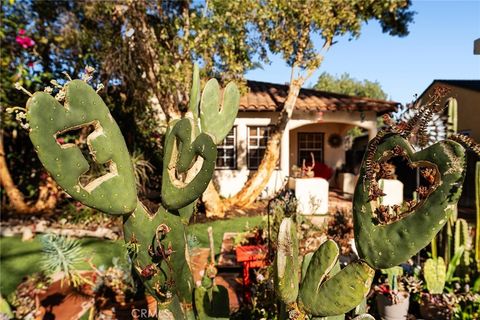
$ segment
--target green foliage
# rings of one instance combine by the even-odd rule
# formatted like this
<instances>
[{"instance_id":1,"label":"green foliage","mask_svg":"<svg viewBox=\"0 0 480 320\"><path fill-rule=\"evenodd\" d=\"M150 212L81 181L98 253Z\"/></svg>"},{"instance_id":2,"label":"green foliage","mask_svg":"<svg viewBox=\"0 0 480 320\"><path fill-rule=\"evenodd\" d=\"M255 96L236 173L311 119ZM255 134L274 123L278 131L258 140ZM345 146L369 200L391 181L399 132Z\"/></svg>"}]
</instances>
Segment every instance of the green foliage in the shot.
<instances>
[{"instance_id":1,"label":"green foliage","mask_svg":"<svg viewBox=\"0 0 480 320\"><path fill-rule=\"evenodd\" d=\"M382 31L394 36L404 36L408 34L408 25L413 19L414 12L409 11L410 1L373 1L364 0L352 2L347 0L326 0L318 2L312 1L301 1L276 0L272 1L261 1L258 9L258 26L265 38L271 52L278 54L291 66L297 66L303 69L315 70L320 64L322 60L319 49L314 46L313 35L318 35L329 46L333 38L344 35L349 35L353 38L360 36L362 25L366 20L378 20L382 27Z\"/></svg>"},{"instance_id":2,"label":"green foliage","mask_svg":"<svg viewBox=\"0 0 480 320\"><path fill-rule=\"evenodd\" d=\"M229 312L230 314L228 291L224 286L216 285L209 289L202 287L195 288L194 292L195 302L195 308L197 315L199 319L229 319Z\"/></svg>"},{"instance_id":3,"label":"green foliage","mask_svg":"<svg viewBox=\"0 0 480 320\"><path fill-rule=\"evenodd\" d=\"M339 76L334 76L324 72L319 77L316 84L314 85L314 89L331 92L355 96L386 100L388 95L383 90L379 82L375 81L374 82L367 80L360 81L351 77L347 72Z\"/></svg>"},{"instance_id":4,"label":"green foliage","mask_svg":"<svg viewBox=\"0 0 480 320\"><path fill-rule=\"evenodd\" d=\"M463 259L461 259L461 265L465 266L469 266L470 262L471 239L470 238L468 224L466 220L458 218L455 224L454 247L454 252L457 253L461 251L461 247L465 248L463 254Z\"/></svg>"},{"instance_id":5,"label":"green foliage","mask_svg":"<svg viewBox=\"0 0 480 320\"><path fill-rule=\"evenodd\" d=\"M150 161L146 160L143 153L136 150L131 154L131 159L134 170L136 186L139 191L144 194L146 191L146 187L150 180L150 175L154 173L155 168Z\"/></svg>"},{"instance_id":6,"label":"green foliage","mask_svg":"<svg viewBox=\"0 0 480 320\"><path fill-rule=\"evenodd\" d=\"M382 269L382 273L387 275L388 283L392 290L394 291L398 291L398 278L403 275L403 268L400 266L396 266L391 268L386 269Z\"/></svg>"}]
</instances>

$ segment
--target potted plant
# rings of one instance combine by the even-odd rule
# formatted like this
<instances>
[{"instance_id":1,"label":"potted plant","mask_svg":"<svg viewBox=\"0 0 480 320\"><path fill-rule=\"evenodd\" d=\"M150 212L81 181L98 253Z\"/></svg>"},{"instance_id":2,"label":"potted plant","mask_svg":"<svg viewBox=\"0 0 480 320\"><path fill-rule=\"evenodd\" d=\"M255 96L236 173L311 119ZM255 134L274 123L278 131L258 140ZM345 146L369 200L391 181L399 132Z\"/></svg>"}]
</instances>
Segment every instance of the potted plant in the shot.
<instances>
[{"instance_id":1,"label":"potted plant","mask_svg":"<svg viewBox=\"0 0 480 320\"><path fill-rule=\"evenodd\" d=\"M113 258L113 265L107 268L104 266L97 267L91 263L89 264L94 271L94 276L95 282L93 287L94 307L91 311L94 315L107 318L115 317L121 319L126 318L130 318L135 315L134 309L147 309L149 315L156 314L156 300L149 296L145 296L143 290L139 290L128 264L122 264L118 258Z\"/></svg>"},{"instance_id":2,"label":"potted plant","mask_svg":"<svg viewBox=\"0 0 480 320\"><path fill-rule=\"evenodd\" d=\"M377 292L376 299L377 308L381 319L388 320L397 320L406 319L409 307L409 292L405 290L403 285L399 278L403 275L403 268L398 266L382 270L382 272L387 276L384 283L374 287L375 291Z\"/></svg>"}]
</instances>

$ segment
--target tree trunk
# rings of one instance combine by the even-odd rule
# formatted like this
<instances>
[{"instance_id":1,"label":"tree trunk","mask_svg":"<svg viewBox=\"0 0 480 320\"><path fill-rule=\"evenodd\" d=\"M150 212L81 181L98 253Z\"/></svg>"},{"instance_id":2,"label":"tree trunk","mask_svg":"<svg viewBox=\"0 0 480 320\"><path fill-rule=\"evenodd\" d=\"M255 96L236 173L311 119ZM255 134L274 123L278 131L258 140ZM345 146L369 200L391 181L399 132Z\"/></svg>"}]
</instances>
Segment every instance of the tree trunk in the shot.
<instances>
[{"instance_id":1,"label":"tree trunk","mask_svg":"<svg viewBox=\"0 0 480 320\"><path fill-rule=\"evenodd\" d=\"M48 177L45 184L39 187L39 195L37 201L32 205L27 204L21 191L16 186L9 172L7 165L3 143L3 133L0 133L0 185L4 188L9 200L11 208L16 212L20 214L38 214L52 211L56 205L59 191L57 186L50 176Z\"/></svg>"},{"instance_id":2,"label":"tree trunk","mask_svg":"<svg viewBox=\"0 0 480 320\"><path fill-rule=\"evenodd\" d=\"M272 174L275 169L280 158L280 151L281 141L287 125L292 115L300 89L304 82L302 77L291 82L287 98L284 104L284 107L276 122L274 130L269 139L264 156L256 172L248 180L244 186L235 196L222 200L212 182L210 183L203 195L207 217L215 216L224 217L226 211L236 207L249 206L254 202L265 188L269 181Z\"/></svg>"},{"instance_id":3,"label":"tree trunk","mask_svg":"<svg viewBox=\"0 0 480 320\"><path fill-rule=\"evenodd\" d=\"M213 217L218 217L223 218L225 215L225 207L224 203L217 190L212 180L209 184L202 195L202 200L205 206L206 215L208 218Z\"/></svg>"},{"instance_id":4,"label":"tree trunk","mask_svg":"<svg viewBox=\"0 0 480 320\"><path fill-rule=\"evenodd\" d=\"M300 89L303 84L304 80L302 78L294 80L290 83L288 95L283 108L275 125L275 128L268 141L264 157L257 170L240 191L233 197L226 199L227 207L242 206L247 206L252 204L258 197L267 185L273 172L275 169L280 158L280 151L281 141L289 120L291 119L296 102Z\"/></svg>"}]
</instances>

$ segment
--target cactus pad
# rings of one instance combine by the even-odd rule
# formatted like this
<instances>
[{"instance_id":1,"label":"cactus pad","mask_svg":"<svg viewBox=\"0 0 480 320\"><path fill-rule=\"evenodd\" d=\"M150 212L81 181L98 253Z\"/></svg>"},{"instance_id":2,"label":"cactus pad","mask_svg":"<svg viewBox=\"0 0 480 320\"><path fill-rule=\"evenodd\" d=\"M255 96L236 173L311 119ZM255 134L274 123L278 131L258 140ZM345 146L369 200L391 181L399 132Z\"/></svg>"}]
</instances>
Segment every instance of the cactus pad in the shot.
<instances>
[{"instance_id":1,"label":"cactus pad","mask_svg":"<svg viewBox=\"0 0 480 320\"><path fill-rule=\"evenodd\" d=\"M427 166L435 168L438 178L427 197L421 202L405 217L389 224L381 224L374 222L373 215L374 210L373 206L375 201L370 201L368 191L372 182L367 179L359 179L355 190L353 206L355 239L360 258L364 259L369 265L375 268L389 268L397 265L405 261L428 244L431 240L445 224L460 196L465 172L465 151L461 145L453 141L448 140L439 142L415 154L409 143L399 135L393 134L387 134L381 140L374 152L373 160L378 162L394 156L394 150L403 150L405 157L410 161L412 166ZM365 157L362 165L360 176L365 176L369 162Z\"/></svg>"},{"instance_id":2,"label":"cactus pad","mask_svg":"<svg viewBox=\"0 0 480 320\"><path fill-rule=\"evenodd\" d=\"M374 275L374 270L362 261L354 261L341 270L338 262L339 254L339 250L337 244L331 240L326 240L314 254L311 260L304 278L301 285L299 294L300 306L310 314L317 316L330 316L341 315L356 307L365 297L369 292L371 283Z\"/></svg>"},{"instance_id":3,"label":"cactus pad","mask_svg":"<svg viewBox=\"0 0 480 320\"><path fill-rule=\"evenodd\" d=\"M277 279L276 284L276 290L279 297L284 303L288 304L294 302L298 296L299 272L299 249L296 226L291 218L284 218L281 223L278 234L278 246L275 264L275 275Z\"/></svg>"},{"instance_id":4,"label":"cactus pad","mask_svg":"<svg viewBox=\"0 0 480 320\"><path fill-rule=\"evenodd\" d=\"M229 319L229 315L230 311L229 306L229 298L227 289L223 286L216 285L209 289L202 287L195 288L194 294L195 302L195 308L198 319ZM211 297L209 294L208 290L211 290Z\"/></svg>"},{"instance_id":5,"label":"cactus pad","mask_svg":"<svg viewBox=\"0 0 480 320\"><path fill-rule=\"evenodd\" d=\"M134 268L139 275L148 291L158 300L162 302L167 302L177 296L183 305L191 305L192 301L193 280L186 256L188 254L185 243L185 228L180 217L167 211L161 205L156 214L150 214L146 208L139 201L136 210L124 220L124 237ZM168 228L163 239L157 239L156 235L162 225ZM159 242L164 251L170 251L166 259L159 252Z\"/></svg>"},{"instance_id":6,"label":"cactus pad","mask_svg":"<svg viewBox=\"0 0 480 320\"><path fill-rule=\"evenodd\" d=\"M166 208L172 210L177 210L187 206L197 199L204 192L210 181L214 171L217 153L216 146L211 137L204 133L200 133L192 143L192 123L190 119L185 118L174 123L172 128L167 134L165 145L165 152L163 168L162 187L162 201ZM198 157L203 158L202 166L195 176L191 181L186 181L182 179L181 175L186 175L189 169L191 169Z\"/></svg>"},{"instance_id":7,"label":"cactus pad","mask_svg":"<svg viewBox=\"0 0 480 320\"><path fill-rule=\"evenodd\" d=\"M120 130L105 104L92 87L82 80L73 80L65 85L65 102L62 106L55 98L44 92L37 92L27 101L27 117L30 127L30 138L42 163L59 185L72 197L86 205L111 214L123 214L131 212L135 209L137 203L135 180L133 168L125 142ZM78 147L74 144L60 145L56 139L58 135L68 131L78 129L92 124L96 130L86 138L90 153L95 161L100 164L107 164L110 172L83 186L79 183L79 177L88 171L89 165Z\"/></svg>"},{"instance_id":8,"label":"cactus pad","mask_svg":"<svg viewBox=\"0 0 480 320\"><path fill-rule=\"evenodd\" d=\"M446 266L442 257L439 257L435 259L429 259L425 262L424 267L424 276L427 288L430 294L442 294L445 285L446 277Z\"/></svg>"},{"instance_id":9,"label":"cactus pad","mask_svg":"<svg viewBox=\"0 0 480 320\"><path fill-rule=\"evenodd\" d=\"M233 83L229 83L226 87L223 94L223 104L220 110L220 87L216 79L210 79L207 83L202 93L200 111L200 119L202 132L210 134L216 144L222 142L232 127L238 112L240 94L237 86Z\"/></svg>"}]
</instances>

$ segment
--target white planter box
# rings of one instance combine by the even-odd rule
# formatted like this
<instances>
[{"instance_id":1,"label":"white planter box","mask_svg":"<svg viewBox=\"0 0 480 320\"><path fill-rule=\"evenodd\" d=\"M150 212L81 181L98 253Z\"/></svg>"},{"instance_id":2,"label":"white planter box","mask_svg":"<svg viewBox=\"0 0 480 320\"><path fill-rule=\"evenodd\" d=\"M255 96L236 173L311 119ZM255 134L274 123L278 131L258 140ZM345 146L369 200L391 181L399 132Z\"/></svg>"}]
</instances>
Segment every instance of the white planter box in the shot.
<instances>
[{"instance_id":1,"label":"white planter box","mask_svg":"<svg viewBox=\"0 0 480 320\"><path fill-rule=\"evenodd\" d=\"M390 206L395 205L401 205L403 201L403 192L404 186L402 182L398 180L390 179L380 179L378 183L380 187L386 195L386 196L380 198L381 204Z\"/></svg>"},{"instance_id":2,"label":"white planter box","mask_svg":"<svg viewBox=\"0 0 480 320\"><path fill-rule=\"evenodd\" d=\"M359 177L351 173L340 173L338 177L338 187L345 193L351 194L353 195L358 178Z\"/></svg>"},{"instance_id":3,"label":"white planter box","mask_svg":"<svg viewBox=\"0 0 480 320\"><path fill-rule=\"evenodd\" d=\"M324 214L328 213L328 203L329 185L328 181L322 178L292 178L289 182L290 187L295 190L295 194L298 204L297 212L308 215L311 214Z\"/></svg>"}]
</instances>

